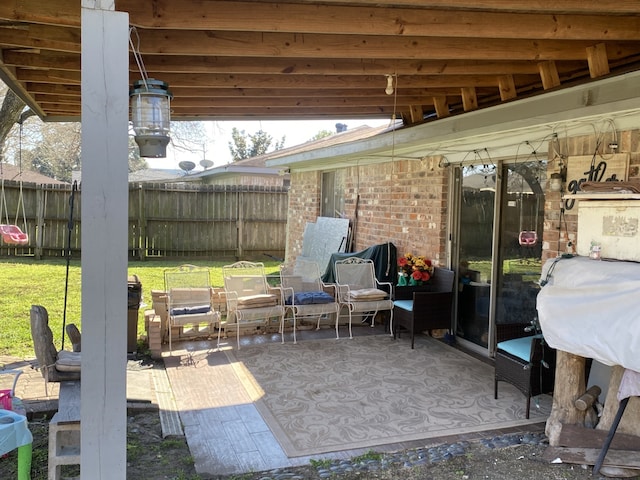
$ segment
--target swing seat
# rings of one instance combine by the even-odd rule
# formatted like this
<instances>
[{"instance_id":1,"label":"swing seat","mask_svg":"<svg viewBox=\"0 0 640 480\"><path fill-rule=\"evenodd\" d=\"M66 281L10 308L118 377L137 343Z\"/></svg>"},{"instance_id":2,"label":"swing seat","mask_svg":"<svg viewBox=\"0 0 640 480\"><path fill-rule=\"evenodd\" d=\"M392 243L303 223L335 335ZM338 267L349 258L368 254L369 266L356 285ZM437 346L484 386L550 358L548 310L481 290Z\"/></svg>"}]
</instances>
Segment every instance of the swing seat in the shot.
<instances>
[{"instance_id":1,"label":"swing seat","mask_svg":"<svg viewBox=\"0 0 640 480\"><path fill-rule=\"evenodd\" d=\"M0 227L0 234L2 238L5 243L10 244L23 245L28 244L29 240L27 234L21 231L19 227L15 225L2 224Z\"/></svg>"},{"instance_id":2,"label":"swing seat","mask_svg":"<svg viewBox=\"0 0 640 480\"><path fill-rule=\"evenodd\" d=\"M519 244L522 246L534 246L537 242L537 233L534 231L521 231L519 235Z\"/></svg>"}]
</instances>

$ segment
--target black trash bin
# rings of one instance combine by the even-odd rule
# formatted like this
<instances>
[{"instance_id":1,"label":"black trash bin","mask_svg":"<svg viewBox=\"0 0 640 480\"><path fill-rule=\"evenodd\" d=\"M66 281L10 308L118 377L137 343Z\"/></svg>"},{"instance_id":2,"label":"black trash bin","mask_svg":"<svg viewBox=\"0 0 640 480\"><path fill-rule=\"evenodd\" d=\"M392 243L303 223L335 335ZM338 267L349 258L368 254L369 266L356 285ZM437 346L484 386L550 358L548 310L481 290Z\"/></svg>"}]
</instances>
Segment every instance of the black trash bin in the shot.
<instances>
[{"instance_id":1,"label":"black trash bin","mask_svg":"<svg viewBox=\"0 0 640 480\"><path fill-rule=\"evenodd\" d=\"M137 275L128 276L128 299L127 322L127 352L132 353L137 351L137 334L138 314L142 296L142 285Z\"/></svg>"}]
</instances>

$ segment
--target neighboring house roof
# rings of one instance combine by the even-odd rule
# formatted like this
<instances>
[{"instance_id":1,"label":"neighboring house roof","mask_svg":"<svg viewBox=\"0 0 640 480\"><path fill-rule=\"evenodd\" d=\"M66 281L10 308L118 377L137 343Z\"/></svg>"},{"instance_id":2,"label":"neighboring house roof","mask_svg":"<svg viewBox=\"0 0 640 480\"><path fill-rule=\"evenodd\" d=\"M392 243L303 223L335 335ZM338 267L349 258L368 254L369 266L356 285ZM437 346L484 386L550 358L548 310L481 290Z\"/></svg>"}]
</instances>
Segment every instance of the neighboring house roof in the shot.
<instances>
[{"instance_id":1,"label":"neighboring house roof","mask_svg":"<svg viewBox=\"0 0 640 480\"><path fill-rule=\"evenodd\" d=\"M129 173L129 183L135 182L144 183L156 182L158 183L171 182L182 179L185 175L185 172L179 169L160 169L148 168Z\"/></svg>"},{"instance_id":2,"label":"neighboring house roof","mask_svg":"<svg viewBox=\"0 0 640 480\"><path fill-rule=\"evenodd\" d=\"M68 184L68 182L60 181L34 171L26 170L21 171L19 167L8 163L2 163L2 173L1 178L5 180L20 181L38 184Z\"/></svg>"},{"instance_id":3,"label":"neighboring house roof","mask_svg":"<svg viewBox=\"0 0 640 480\"><path fill-rule=\"evenodd\" d=\"M178 181L182 181L181 178L185 175L183 170L175 169L158 169L149 168L143 169L134 172L130 172L128 178L128 183L164 183ZM80 183L82 178L81 171L72 171L72 180Z\"/></svg>"},{"instance_id":4,"label":"neighboring house roof","mask_svg":"<svg viewBox=\"0 0 640 480\"><path fill-rule=\"evenodd\" d=\"M365 138L387 131L391 127L371 127L364 125L347 131L333 134L317 140L310 141L297 145L270 152L257 156L201 171L190 174L181 178L180 181L194 181L213 176L219 177L242 175L283 175L282 169L268 166L267 162L274 159L332 146Z\"/></svg>"}]
</instances>

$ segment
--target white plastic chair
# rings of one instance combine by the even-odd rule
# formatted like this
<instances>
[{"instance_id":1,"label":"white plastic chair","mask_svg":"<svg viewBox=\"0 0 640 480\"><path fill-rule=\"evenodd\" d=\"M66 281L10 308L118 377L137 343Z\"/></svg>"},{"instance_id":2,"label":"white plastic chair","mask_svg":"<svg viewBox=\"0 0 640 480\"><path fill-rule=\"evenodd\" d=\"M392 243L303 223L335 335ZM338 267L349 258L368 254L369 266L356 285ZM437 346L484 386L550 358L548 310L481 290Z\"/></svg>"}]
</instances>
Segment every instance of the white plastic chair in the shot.
<instances>
[{"instance_id":1,"label":"white plastic chair","mask_svg":"<svg viewBox=\"0 0 640 480\"><path fill-rule=\"evenodd\" d=\"M317 322L316 330L320 328L320 320L328 317L335 320L336 337L339 338L338 329L338 323L339 303L337 302L335 286L324 284L321 280L321 276L317 262L298 259L293 266L281 266L280 276L285 308L290 311L293 318L293 342L297 343L296 333L297 323L300 319L312 319Z\"/></svg>"},{"instance_id":2,"label":"white plastic chair","mask_svg":"<svg viewBox=\"0 0 640 480\"><path fill-rule=\"evenodd\" d=\"M371 318L371 328L375 323L375 316L379 311L390 311L390 331L393 332L393 302L391 298L392 286L390 282L379 282L375 276L374 265L372 259L364 259L357 257L350 257L335 262L335 269L338 293L338 300L341 312L344 307L348 309L350 338L352 338L352 313L361 313Z\"/></svg>"}]
</instances>

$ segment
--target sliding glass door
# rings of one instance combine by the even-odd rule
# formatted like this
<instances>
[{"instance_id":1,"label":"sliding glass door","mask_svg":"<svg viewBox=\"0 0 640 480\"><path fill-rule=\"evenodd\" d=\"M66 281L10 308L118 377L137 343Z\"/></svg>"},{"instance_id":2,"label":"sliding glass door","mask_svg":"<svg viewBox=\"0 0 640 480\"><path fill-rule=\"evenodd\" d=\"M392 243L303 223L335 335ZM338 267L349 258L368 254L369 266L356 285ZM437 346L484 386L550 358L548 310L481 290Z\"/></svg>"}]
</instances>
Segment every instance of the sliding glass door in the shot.
<instances>
[{"instance_id":1,"label":"sliding glass door","mask_svg":"<svg viewBox=\"0 0 640 480\"><path fill-rule=\"evenodd\" d=\"M536 316L535 304L541 268L542 235L544 222L544 180L546 176L546 163L536 160L478 167L456 167L454 195L455 214L452 257L458 269L458 283L456 303L456 335L462 342L475 349L492 353L494 346L492 325L496 323L529 322Z\"/></svg>"},{"instance_id":2,"label":"sliding glass door","mask_svg":"<svg viewBox=\"0 0 640 480\"><path fill-rule=\"evenodd\" d=\"M492 271L492 253L494 213L495 209L497 172L494 168L457 167L459 204L457 245L458 271L457 316L456 335L460 338L484 348L488 347L490 294Z\"/></svg>"}]
</instances>

